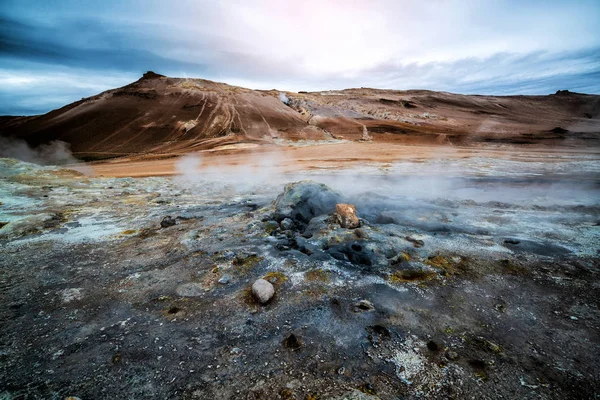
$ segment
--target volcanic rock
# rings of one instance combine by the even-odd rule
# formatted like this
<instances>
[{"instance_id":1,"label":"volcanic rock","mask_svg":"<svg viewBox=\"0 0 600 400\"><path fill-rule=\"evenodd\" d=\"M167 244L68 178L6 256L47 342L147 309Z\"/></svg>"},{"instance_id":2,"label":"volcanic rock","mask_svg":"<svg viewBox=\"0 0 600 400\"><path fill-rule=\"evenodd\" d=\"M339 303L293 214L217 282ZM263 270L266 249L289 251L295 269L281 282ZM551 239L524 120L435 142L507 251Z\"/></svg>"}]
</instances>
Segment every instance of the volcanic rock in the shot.
<instances>
[{"instance_id":1,"label":"volcanic rock","mask_svg":"<svg viewBox=\"0 0 600 400\"><path fill-rule=\"evenodd\" d=\"M165 216L161 222L161 224L160 222L161 228L165 228L176 225L176 220L169 216Z\"/></svg>"},{"instance_id":2,"label":"volcanic rock","mask_svg":"<svg viewBox=\"0 0 600 400\"><path fill-rule=\"evenodd\" d=\"M360 222L356 214L356 209L354 205L342 203L336 204L336 209L335 216L337 221L342 228L352 229L360 227Z\"/></svg>"},{"instance_id":3,"label":"volcanic rock","mask_svg":"<svg viewBox=\"0 0 600 400\"><path fill-rule=\"evenodd\" d=\"M296 224L303 227L314 217L331 213L340 197L339 194L323 184L307 180L293 183L286 185L284 191L277 198L274 203L275 209L275 217L277 221L282 221L287 218L291 219Z\"/></svg>"},{"instance_id":4,"label":"volcanic rock","mask_svg":"<svg viewBox=\"0 0 600 400\"><path fill-rule=\"evenodd\" d=\"M292 220L288 218L284 218L280 223L280 226L283 231L292 229L293 225L293 221Z\"/></svg>"},{"instance_id":5,"label":"volcanic rock","mask_svg":"<svg viewBox=\"0 0 600 400\"><path fill-rule=\"evenodd\" d=\"M257 279L252 286L252 292L255 297L261 304L265 304L270 301L273 296L275 292L273 285L265 279Z\"/></svg>"},{"instance_id":6,"label":"volcanic rock","mask_svg":"<svg viewBox=\"0 0 600 400\"><path fill-rule=\"evenodd\" d=\"M357 302L353 305L353 311L356 312L372 311L376 309L375 308L374 305L369 301L364 299Z\"/></svg>"}]
</instances>

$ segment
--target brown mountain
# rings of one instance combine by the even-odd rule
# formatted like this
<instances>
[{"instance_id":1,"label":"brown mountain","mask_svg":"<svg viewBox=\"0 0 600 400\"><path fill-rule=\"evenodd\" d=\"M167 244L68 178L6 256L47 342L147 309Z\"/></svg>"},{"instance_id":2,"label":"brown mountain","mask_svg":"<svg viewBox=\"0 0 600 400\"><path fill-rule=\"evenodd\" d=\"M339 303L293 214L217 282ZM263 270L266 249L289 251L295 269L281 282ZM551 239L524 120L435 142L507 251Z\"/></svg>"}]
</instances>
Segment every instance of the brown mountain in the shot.
<instances>
[{"instance_id":1,"label":"brown mountain","mask_svg":"<svg viewBox=\"0 0 600 400\"><path fill-rule=\"evenodd\" d=\"M99 159L125 155L171 155L243 142L268 143L282 143L286 141L340 139L386 141L409 144L418 143L467 145L498 144L565 146L598 145L600 138L600 96L561 91L549 96L474 96L420 90L398 91L362 88L337 91L286 93L282 102L280 91L258 91L200 79L170 78L149 71L139 80L124 87L107 91L39 116L23 117L0 117L0 136L24 139L33 146L54 140L69 142L75 155L87 159Z\"/></svg>"}]
</instances>

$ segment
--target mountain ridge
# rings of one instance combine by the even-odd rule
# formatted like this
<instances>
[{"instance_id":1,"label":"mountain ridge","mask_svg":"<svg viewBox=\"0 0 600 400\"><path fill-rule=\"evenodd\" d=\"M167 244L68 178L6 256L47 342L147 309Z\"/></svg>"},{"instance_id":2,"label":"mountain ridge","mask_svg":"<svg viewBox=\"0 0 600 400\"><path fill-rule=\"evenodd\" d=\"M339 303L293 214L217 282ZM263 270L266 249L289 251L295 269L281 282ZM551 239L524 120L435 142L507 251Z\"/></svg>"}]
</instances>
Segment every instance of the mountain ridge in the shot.
<instances>
[{"instance_id":1,"label":"mountain ridge","mask_svg":"<svg viewBox=\"0 0 600 400\"><path fill-rule=\"evenodd\" d=\"M140 154L174 155L238 143L279 144L301 140L319 140L387 141L406 144L459 145L499 144L518 145L576 146L598 141L600 129L600 96L561 91L546 96L508 96L466 95L425 90L394 90L363 88L298 93L275 90L254 90L203 79L173 78L148 71L138 80L122 87L108 90L72 103L42 115L24 117L0 116L0 136L26 140L33 147L54 140L60 140L69 143L75 155L88 160Z\"/></svg>"}]
</instances>

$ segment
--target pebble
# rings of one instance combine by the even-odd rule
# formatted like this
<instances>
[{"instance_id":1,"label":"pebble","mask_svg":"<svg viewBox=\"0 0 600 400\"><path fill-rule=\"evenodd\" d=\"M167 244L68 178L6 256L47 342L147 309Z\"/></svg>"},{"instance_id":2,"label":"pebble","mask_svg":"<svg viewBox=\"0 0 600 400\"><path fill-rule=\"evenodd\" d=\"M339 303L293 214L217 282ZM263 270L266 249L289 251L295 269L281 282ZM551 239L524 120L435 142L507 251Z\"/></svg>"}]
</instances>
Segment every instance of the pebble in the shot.
<instances>
[{"instance_id":1,"label":"pebble","mask_svg":"<svg viewBox=\"0 0 600 400\"><path fill-rule=\"evenodd\" d=\"M280 222L280 226L282 230L290 230L293 226L293 221L289 218L285 218Z\"/></svg>"},{"instance_id":2,"label":"pebble","mask_svg":"<svg viewBox=\"0 0 600 400\"><path fill-rule=\"evenodd\" d=\"M273 285L265 279L257 279L252 286L252 292L256 299L262 304L264 304L271 300L274 295L275 291Z\"/></svg>"},{"instance_id":3,"label":"pebble","mask_svg":"<svg viewBox=\"0 0 600 400\"><path fill-rule=\"evenodd\" d=\"M224 275L218 279L218 283L223 284L228 284L230 282L231 278L231 276L227 274Z\"/></svg>"}]
</instances>

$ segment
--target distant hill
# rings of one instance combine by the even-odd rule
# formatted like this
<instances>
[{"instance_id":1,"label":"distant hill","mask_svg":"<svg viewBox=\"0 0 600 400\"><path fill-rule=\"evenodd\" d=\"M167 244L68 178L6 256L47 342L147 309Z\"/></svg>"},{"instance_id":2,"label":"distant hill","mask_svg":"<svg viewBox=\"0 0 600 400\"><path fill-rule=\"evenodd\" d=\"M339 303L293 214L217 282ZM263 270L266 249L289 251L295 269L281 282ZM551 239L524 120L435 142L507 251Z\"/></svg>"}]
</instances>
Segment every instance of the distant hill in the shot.
<instances>
[{"instance_id":1,"label":"distant hill","mask_svg":"<svg viewBox=\"0 0 600 400\"><path fill-rule=\"evenodd\" d=\"M86 98L40 116L22 117L0 117L0 136L24 139L33 147L57 139L70 144L75 155L85 159L100 159L126 155L156 154L171 155L236 143L283 143L287 140L328 140L335 139L389 141L409 144L416 143L467 145L496 144L564 146L597 145L600 139L600 96L561 91L549 96L476 96L417 90L398 91L363 88L321 92L301 92L257 91L201 79L172 78L149 72L136 82Z\"/></svg>"}]
</instances>

